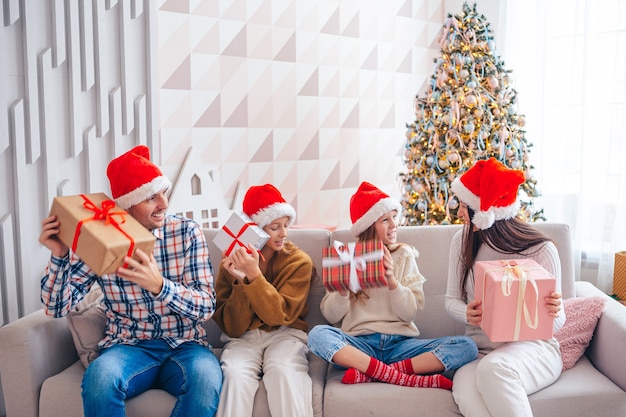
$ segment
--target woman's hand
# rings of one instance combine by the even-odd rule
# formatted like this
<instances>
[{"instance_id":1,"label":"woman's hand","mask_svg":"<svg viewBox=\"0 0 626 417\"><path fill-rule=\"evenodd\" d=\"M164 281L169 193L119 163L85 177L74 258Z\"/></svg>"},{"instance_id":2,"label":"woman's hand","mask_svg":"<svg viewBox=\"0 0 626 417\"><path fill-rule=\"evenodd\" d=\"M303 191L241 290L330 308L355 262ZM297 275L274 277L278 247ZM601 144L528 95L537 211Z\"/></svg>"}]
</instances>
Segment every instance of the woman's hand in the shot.
<instances>
[{"instance_id":1,"label":"woman's hand","mask_svg":"<svg viewBox=\"0 0 626 417\"><path fill-rule=\"evenodd\" d=\"M545 304L551 317L558 317L561 310L562 299L562 295L553 291L549 296L545 297Z\"/></svg>"},{"instance_id":2,"label":"woman's hand","mask_svg":"<svg viewBox=\"0 0 626 417\"><path fill-rule=\"evenodd\" d=\"M480 300L475 300L470 302L467 306L466 313L466 319L468 324L479 327L481 323L482 319L482 311L480 308L482 301Z\"/></svg>"}]
</instances>

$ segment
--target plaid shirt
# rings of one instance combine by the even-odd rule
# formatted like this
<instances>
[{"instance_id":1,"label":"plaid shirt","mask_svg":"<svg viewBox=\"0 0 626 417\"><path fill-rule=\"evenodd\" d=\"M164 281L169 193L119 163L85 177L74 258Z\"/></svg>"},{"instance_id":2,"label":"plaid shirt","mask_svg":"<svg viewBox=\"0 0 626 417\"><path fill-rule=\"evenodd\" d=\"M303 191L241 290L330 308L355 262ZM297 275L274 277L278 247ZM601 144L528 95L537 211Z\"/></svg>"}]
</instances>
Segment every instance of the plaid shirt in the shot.
<instances>
[{"instance_id":1,"label":"plaid shirt","mask_svg":"<svg viewBox=\"0 0 626 417\"><path fill-rule=\"evenodd\" d=\"M206 345L204 321L209 319L215 310L215 294L208 246L202 230L194 221L176 216L166 216L164 227L152 231L157 238L153 253L164 279L163 288L160 294L156 295L114 274L98 276L74 253L62 258L52 256L41 281L41 299L47 316L64 317L85 295L94 283L98 283L104 294L103 301L108 319L105 338L100 342L100 347L105 348L119 343L134 344L141 340L152 339L163 339L173 348L187 341L196 341Z\"/></svg>"}]
</instances>

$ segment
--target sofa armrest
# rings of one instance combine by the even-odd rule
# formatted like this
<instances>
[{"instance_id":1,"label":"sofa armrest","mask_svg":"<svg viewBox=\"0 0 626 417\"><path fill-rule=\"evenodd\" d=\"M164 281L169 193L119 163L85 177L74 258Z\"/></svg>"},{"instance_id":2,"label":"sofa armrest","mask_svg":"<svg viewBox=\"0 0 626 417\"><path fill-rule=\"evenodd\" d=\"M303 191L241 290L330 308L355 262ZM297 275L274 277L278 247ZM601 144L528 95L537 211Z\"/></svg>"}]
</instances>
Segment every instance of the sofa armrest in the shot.
<instances>
[{"instance_id":1,"label":"sofa armrest","mask_svg":"<svg viewBox=\"0 0 626 417\"><path fill-rule=\"evenodd\" d=\"M0 328L0 371L2 378L7 415L13 416L36 417L39 412L39 396L41 387L45 379L56 374L70 365L78 359L73 340L65 319L57 319L46 316L43 310L39 310Z\"/></svg>"},{"instance_id":2,"label":"sofa armrest","mask_svg":"<svg viewBox=\"0 0 626 417\"><path fill-rule=\"evenodd\" d=\"M585 350L587 356L595 367L623 390L626 391L626 362L624 358L624 346L626 346L626 307L613 299L588 282L578 281L575 285L577 297L601 296L607 300L603 313L599 320L589 347Z\"/></svg>"}]
</instances>

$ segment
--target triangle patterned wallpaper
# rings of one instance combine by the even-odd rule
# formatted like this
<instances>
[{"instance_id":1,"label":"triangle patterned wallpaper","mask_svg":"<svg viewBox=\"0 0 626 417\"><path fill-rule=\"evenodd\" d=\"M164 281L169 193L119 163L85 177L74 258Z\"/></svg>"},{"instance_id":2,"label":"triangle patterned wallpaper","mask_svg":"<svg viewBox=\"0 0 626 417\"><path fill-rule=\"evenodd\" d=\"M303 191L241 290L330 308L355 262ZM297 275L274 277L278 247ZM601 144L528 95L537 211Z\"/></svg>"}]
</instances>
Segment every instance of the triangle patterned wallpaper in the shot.
<instances>
[{"instance_id":1,"label":"triangle patterned wallpaper","mask_svg":"<svg viewBox=\"0 0 626 417\"><path fill-rule=\"evenodd\" d=\"M324 224L341 227L349 225L349 198L361 181L368 180L399 199L397 175L402 169L400 155L405 142L405 123L411 121L413 98L430 76L434 58L439 50L436 40L444 17L443 0L254 0L161 0L158 10L158 64L161 156L163 167L181 167L190 147L202 163L220 172L222 198L237 210L237 194L256 184L272 182L298 211L298 224Z\"/></svg>"}]
</instances>

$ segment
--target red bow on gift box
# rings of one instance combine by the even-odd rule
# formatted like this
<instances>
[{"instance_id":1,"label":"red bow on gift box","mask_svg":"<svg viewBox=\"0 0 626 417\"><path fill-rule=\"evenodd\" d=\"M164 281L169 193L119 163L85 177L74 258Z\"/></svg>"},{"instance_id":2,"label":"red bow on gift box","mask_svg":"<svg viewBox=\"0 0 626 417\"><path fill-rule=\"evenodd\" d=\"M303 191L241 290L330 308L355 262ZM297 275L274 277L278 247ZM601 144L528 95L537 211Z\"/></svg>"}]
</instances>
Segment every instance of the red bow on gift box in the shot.
<instances>
[{"instance_id":1,"label":"red bow on gift box","mask_svg":"<svg viewBox=\"0 0 626 417\"><path fill-rule=\"evenodd\" d=\"M94 216L79 221L77 224L72 244L72 251L75 252L77 247L80 232L83 224L87 222L96 220L103 221L108 225L112 225L126 237L130 240L130 244L127 256L132 256L135 244L134 239L123 230L117 220L115 220L114 216L120 216L122 224L126 222L125 216L129 213L122 211L110 211L115 207L116 203L111 200L105 200L101 202L101 208L94 204L85 194L80 194L84 201L82 206L87 209L94 212ZM126 267L127 263L122 266Z\"/></svg>"}]
</instances>

